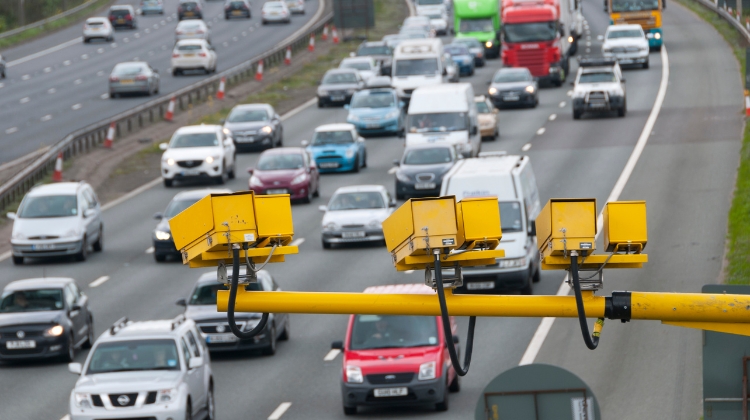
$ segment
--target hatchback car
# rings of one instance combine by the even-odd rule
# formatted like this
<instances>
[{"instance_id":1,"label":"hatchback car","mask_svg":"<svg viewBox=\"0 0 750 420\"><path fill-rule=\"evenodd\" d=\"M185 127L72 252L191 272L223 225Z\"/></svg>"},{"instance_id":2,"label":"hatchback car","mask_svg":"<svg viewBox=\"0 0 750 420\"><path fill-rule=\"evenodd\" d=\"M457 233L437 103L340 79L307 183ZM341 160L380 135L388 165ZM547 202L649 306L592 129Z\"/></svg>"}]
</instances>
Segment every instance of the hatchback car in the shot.
<instances>
[{"instance_id":1,"label":"hatchback car","mask_svg":"<svg viewBox=\"0 0 750 420\"><path fill-rule=\"evenodd\" d=\"M381 75L390 76L391 72L393 51L384 41L364 41L358 48L355 55L359 57L368 56L374 58L380 66L380 71Z\"/></svg>"},{"instance_id":2,"label":"hatchback car","mask_svg":"<svg viewBox=\"0 0 750 420\"><path fill-rule=\"evenodd\" d=\"M343 410L346 415L356 414L358 406L382 407L433 404L438 412L448 410L448 392L458 392L460 388L459 377L451 364L447 346L448 339L457 344L457 336L445 337L440 316L360 315L352 315L349 320L345 340L333 342L331 347L343 351L341 386ZM368 287L363 293L383 294L387 293L410 294L436 294L431 288L422 284L400 284ZM454 318L450 317L451 332L455 332L457 328Z\"/></svg>"},{"instance_id":3,"label":"hatchback car","mask_svg":"<svg viewBox=\"0 0 750 420\"><path fill-rule=\"evenodd\" d=\"M177 11L178 15L178 20L189 19L203 19L203 6L201 0L179 0Z\"/></svg>"},{"instance_id":4,"label":"hatchback car","mask_svg":"<svg viewBox=\"0 0 750 420\"><path fill-rule=\"evenodd\" d=\"M458 70L460 76L470 76L474 75L475 67L474 57L464 45L460 44L449 44L444 47L444 51L450 55Z\"/></svg>"},{"instance_id":5,"label":"hatchback car","mask_svg":"<svg viewBox=\"0 0 750 420\"><path fill-rule=\"evenodd\" d=\"M311 202L313 197L319 196L319 172L314 161L310 155L304 148L294 147L287 147L264 151L260 156L257 166L247 170L251 175L248 188L258 194L290 194L290 200L301 200L306 203Z\"/></svg>"},{"instance_id":6,"label":"hatchback car","mask_svg":"<svg viewBox=\"0 0 750 420\"><path fill-rule=\"evenodd\" d=\"M292 14L305 14L305 0L285 0L285 3L287 7Z\"/></svg>"},{"instance_id":7,"label":"hatchback car","mask_svg":"<svg viewBox=\"0 0 750 420\"><path fill-rule=\"evenodd\" d=\"M393 211L396 204L385 187L378 185L359 185L338 188L335 192L327 206L320 206L319 210L325 213L321 222L322 232L322 247L329 250L335 244L365 242L381 242L385 240L383 232L382 223Z\"/></svg>"},{"instance_id":8,"label":"hatchback car","mask_svg":"<svg viewBox=\"0 0 750 420\"><path fill-rule=\"evenodd\" d=\"M209 353L193 321L181 315L174 319L132 322L123 317L99 336L84 363L69 363L68 368L71 373L80 375L69 397L69 414L71 420L112 419L134 418L143 419L215 419L214 380Z\"/></svg>"},{"instance_id":9,"label":"hatchback car","mask_svg":"<svg viewBox=\"0 0 750 420\"><path fill-rule=\"evenodd\" d=\"M11 237L13 263L17 265L23 264L25 258L38 258L64 256L74 256L77 261L84 261L87 257L91 246L95 252L102 251L104 242L102 217L100 203L91 185L84 182L61 182L34 187L28 192L19 205L17 213L8 213L7 217L14 220Z\"/></svg>"},{"instance_id":10,"label":"hatchback car","mask_svg":"<svg viewBox=\"0 0 750 420\"><path fill-rule=\"evenodd\" d=\"M489 96L493 104L498 108L509 106L526 106L534 108L539 104L538 94L538 85L530 72L527 68L502 68L495 73L488 90Z\"/></svg>"},{"instance_id":11,"label":"hatchback car","mask_svg":"<svg viewBox=\"0 0 750 420\"><path fill-rule=\"evenodd\" d=\"M142 15L153 14L159 14L163 15L164 11L163 0L142 0L140 5Z\"/></svg>"},{"instance_id":12,"label":"hatchback car","mask_svg":"<svg viewBox=\"0 0 750 420\"><path fill-rule=\"evenodd\" d=\"M159 93L160 83L160 76L158 70L153 68L146 62L126 62L117 64L113 69L109 77L109 98L112 99L116 98L123 94L137 93L150 95Z\"/></svg>"},{"instance_id":13,"label":"hatchback car","mask_svg":"<svg viewBox=\"0 0 750 420\"><path fill-rule=\"evenodd\" d=\"M356 69L346 69L331 69L326 72L317 90L318 107L321 108L328 105L349 103L354 93L366 85Z\"/></svg>"},{"instance_id":14,"label":"hatchback car","mask_svg":"<svg viewBox=\"0 0 750 420\"><path fill-rule=\"evenodd\" d=\"M478 115L477 116L480 132L482 139L496 140L499 136L499 130L498 125L499 121L498 116L498 109L494 107L487 97L483 95L475 97L475 104L477 108Z\"/></svg>"},{"instance_id":15,"label":"hatchback car","mask_svg":"<svg viewBox=\"0 0 750 420\"><path fill-rule=\"evenodd\" d=\"M84 43L88 43L93 39L101 39L108 42L114 41L114 29L109 20L103 17L93 17L88 19L84 22L82 39Z\"/></svg>"},{"instance_id":16,"label":"hatchback car","mask_svg":"<svg viewBox=\"0 0 750 420\"><path fill-rule=\"evenodd\" d=\"M272 106L268 104L240 104L233 108L225 121L223 121L225 132L232 137L238 150L261 149L266 149L276 147L281 147L283 143L283 127L281 119Z\"/></svg>"},{"instance_id":17,"label":"hatchback car","mask_svg":"<svg viewBox=\"0 0 750 420\"><path fill-rule=\"evenodd\" d=\"M261 11L262 19L262 24L266 24L270 22L274 22L291 23L291 13L284 1L268 1L263 4Z\"/></svg>"},{"instance_id":18,"label":"hatchback car","mask_svg":"<svg viewBox=\"0 0 750 420\"><path fill-rule=\"evenodd\" d=\"M179 40L174 47L171 60L172 73L174 76L183 74L183 72L193 70L203 71L205 73L211 73L216 71L217 65L217 55L213 47L206 40L198 39Z\"/></svg>"},{"instance_id":19,"label":"hatchback car","mask_svg":"<svg viewBox=\"0 0 750 420\"><path fill-rule=\"evenodd\" d=\"M166 187L171 187L175 181L194 179L209 179L219 184L225 183L227 179L233 179L235 175L236 152L233 140L224 134L221 126L215 125L198 125L183 127L177 130L173 135L169 143L161 143L160 148L164 151L161 160L162 179Z\"/></svg>"},{"instance_id":20,"label":"hatchback car","mask_svg":"<svg viewBox=\"0 0 750 420\"><path fill-rule=\"evenodd\" d=\"M211 33L210 29L206 23L198 18L193 20L185 20L179 22L175 30L175 40L176 42L187 39L201 39L206 40L210 44Z\"/></svg>"},{"instance_id":21,"label":"hatchback car","mask_svg":"<svg viewBox=\"0 0 750 420\"><path fill-rule=\"evenodd\" d=\"M380 75L380 68L378 63L373 57L350 57L342 60L338 68L347 68L357 70L361 78L365 81L373 77L376 77Z\"/></svg>"},{"instance_id":22,"label":"hatchback car","mask_svg":"<svg viewBox=\"0 0 750 420\"><path fill-rule=\"evenodd\" d=\"M320 126L316 128L311 142L303 141L302 143L312 155L321 172L358 172L360 168L367 167L367 153L364 139L358 135L355 126L347 123L342 124L338 123Z\"/></svg>"},{"instance_id":23,"label":"hatchback car","mask_svg":"<svg viewBox=\"0 0 750 420\"><path fill-rule=\"evenodd\" d=\"M224 15L226 20L237 17L242 17L250 19L252 14L250 4L248 0L227 0L224 7Z\"/></svg>"},{"instance_id":24,"label":"hatchback car","mask_svg":"<svg viewBox=\"0 0 750 420\"><path fill-rule=\"evenodd\" d=\"M201 199L210 194L230 194L233 192L228 189L202 189L198 190L184 191L174 196L167 206L165 211L156 213L153 217L159 221L152 234L153 253L155 261L160 262L166 261L167 257L173 257L181 261L181 253L175 248L174 240L171 234L171 228L169 224L169 220Z\"/></svg>"},{"instance_id":25,"label":"hatchback car","mask_svg":"<svg viewBox=\"0 0 750 420\"><path fill-rule=\"evenodd\" d=\"M478 67L482 67L486 64L485 53L485 49L481 42L476 39L472 37L457 37L452 40L452 43L457 44L463 44L468 48L470 53L474 56L475 66Z\"/></svg>"},{"instance_id":26,"label":"hatchback car","mask_svg":"<svg viewBox=\"0 0 750 420\"><path fill-rule=\"evenodd\" d=\"M130 29L137 29L136 13L132 5L115 5L110 7L108 15L108 18L112 26L116 28L121 27L126 27Z\"/></svg>"},{"instance_id":27,"label":"hatchback car","mask_svg":"<svg viewBox=\"0 0 750 420\"><path fill-rule=\"evenodd\" d=\"M277 348L277 341L289 340L290 328L289 314L270 313L265 328L257 335L249 339L241 339L235 336L230 330L226 313L217 311L217 292L221 290L228 290L227 286L218 282L215 269L200 276L190 295L187 299L179 299L175 304L185 307L184 315L195 322L202 337L211 353L260 350L264 355L274 355ZM245 285L245 290L264 291L281 291L269 272L265 270L261 270L256 273L257 282ZM262 313L253 313L244 312L236 314L236 324L242 331L249 331L257 326L261 318ZM242 265L239 275L244 277L246 269ZM232 269L228 268L228 276L232 276Z\"/></svg>"},{"instance_id":28,"label":"hatchback car","mask_svg":"<svg viewBox=\"0 0 750 420\"><path fill-rule=\"evenodd\" d=\"M356 93L353 97L350 104L345 106L349 111L347 122L354 125L360 135L385 134L392 134L397 135L402 133L404 129L404 103L398 99L396 90L390 87L380 88L364 89Z\"/></svg>"},{"instance_id":29,"label":"hatchback car","mask_svg":"<svg viewBox=\"0 0 750 420\"><path fill-rule=\"evenodd\" d=\"M443 177L453 166L460 157L456 153L455 148L446 144L419 144L405 147L402 158L393 162L398 167L395 174L396 179L395 184L396 198L402 200L414 197L436 197L440 195Z\"/></svg>"},{"instance_id":30,"label":"hatchback car","mask_svg":"<svg viewBox=\"0 0 750 420\"><path fill-rule=\"evenodd\" d=\"M75 281L69 278L45 277L41 278L21 280L10 282L4 289L0 298L0 360L37 359L59 357L66 362L73 361L75 354L75 350L81 347L90 348L94 341L93 316L89 310L87 295L81 292Z\"/></svg>"}]
</instances>

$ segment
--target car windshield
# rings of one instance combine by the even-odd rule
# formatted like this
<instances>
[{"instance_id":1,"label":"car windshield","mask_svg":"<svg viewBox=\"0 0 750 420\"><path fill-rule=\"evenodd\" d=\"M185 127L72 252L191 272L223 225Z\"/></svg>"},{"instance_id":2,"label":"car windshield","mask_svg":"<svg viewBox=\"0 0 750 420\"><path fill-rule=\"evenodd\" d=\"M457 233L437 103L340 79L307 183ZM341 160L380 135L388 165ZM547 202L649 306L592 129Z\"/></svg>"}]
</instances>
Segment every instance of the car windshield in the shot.
<instances>
[{"instance_id":1,"label":"car windshield","mask_svg":"<svg viewBox=\"0 0 750 420\"><path fill-rule=\"evenodd\" d=\"M447 45L444 50L448 53L453 56L456 55L468 55L470 54L468 48L464 46L460 45Z\"/></svg>"},{"instance_id":2,"label":"car windshield","mask_svg":"<svg viewBox=\"0 0 750 420\"><path fill-rule=\"evenodd\" d=\"M61 217L77 216L77 197L74 195L50 195L48 196L27 196L22 202L18 210L17 216L20 218L38 218Z\"/></svg>"},{"instance_id":3,"label":"car windshield","mask_svg":"<svg viewBox=\"0 0 750 420\"><path fill-rule=\"evenodd\" d=\"M404 76L427 75L434 75L438 73L438 58L425 58L423 59L400 59L395 62L395 76Z\"/></svg>"},{"instance_id":4,"label":"car windshield","mask_svg":"<svg viewBox=\"0 0 750 420\"><path fill-rule=\"evenodd\" d=\"M394 96L390 93L364 93L360 94L356 94L351 102L351 108L391 108L396 106Z\"/></svg>"},{"instance_id":5,"label":"car windshield","mask_svg":"<svg viewBox=\"0 0 750 420\"><path fill-rule=\"evenodd\" d=\"M473 38L457 38L453 40L453 43L458 43L466 45L469 48L482 48L482 44L477 40Z\"/></svg>"},{"instance_id":6,"label":"car windshield","mask_svg":"<svg viewBox=\"0 0 750 420\"><path fill-rule=\"evenodd\" d=\"M511 24L503 25L504 40L511 43L522 42L528 42L547 41L554 40L557 36L557 22L537 22L535 23Z\"/></svg>"},{"instance_id":7,"label":"car windshield","mask_svg":"<svg viewBox=\"0 0 750 420\"><path fill-rule=\"evenodd\" d=\"M175 134L169 145L170 148L202 147L211 147L220 145L216 133L191 133L189 134Z\"/></svg>"},{"instance_id":8,"label":"car windshield","mask_svg":"<svg viewBox=\"0 0 750 420\"><path fill-rule=\"evenodd\" d=\"M244 109L239 108L232 110L226 121L232 123L247 122L254 122L267 121L269 118L268 112L266 110L258 109Z\"/></svg>"},{"instance_id":9,"label":"car windshield","mask_svg":"<svg viewBox=\"0 0 750 420\"><path fill-rule=\"evenodd\" d=\"M164 217L168 219L172 218L189 207L197 202L200 198L193 198L195 199L190 199L172 200L168 205Z\"/></svg>"},{"instance_id":10,"label":"car windshield","mask_svg":"<svg viewBox=\"0 0 750 420\"><path fill-rule=\"evenodd\" d=\"M438 13L434 14L429 14L424 16L426 16L432 20L442 19L444 18L442 14Z\"/></svg>"},{"instance_id":11,"label":"car windshield","mask_svg":"<svg viewBox=\"0 0 750 420\"><path fill-rule=\"evenodd\" d=\"M359 47L357 54L359 56L384 55L391 55L392 53L391 49L386 45L382 45L370 46L364 45Z\"/></svg>"},{"instance_id":12,"label":"car windshield","mask_svg":"<svg viewBox=\"0 0 750 420\"><path fill-rule=\"evenodd\" d=\"M440 5L444 4L444 0L417 0L417 5Z\"/></svg>"},{"instance_id":13,"label":"car windshield","mask_svg":"<svg viewBox=\"0 0 750 420\"><path fill-rule=\"evenodd\" d=\"M607 33L607 39L630 38L645 38L642 32L638 30L615 30Z\"/></svg>"},{"instance_id":14,"label":"car windshield","mask_svg":"<svg viewBox=\"0 0 750 420\"><path fill-rule=\"evenodd\" d=\"M410 132L414 133L435 132L460 131L467 129L467 118L465 113L439 113L417 114L409 115Z\"/></svg>"},{"instance_id":15,"label":"car windshield","mask_svg":"<svg viewBox=\"0 0 750 420\"><path fill-rule=\"evenodd\" d=\"M588 73L582 73L579 78L578 83L607 83L616 82L617 80L613 72L592 72Z\"/></svg>"},{"instance_id":16,"label":"car windshield","mask_svg":"<svg viewBox=\"0 0 750 420\"><path fill-rule=\"evenodd\" d=\"M371 68L370 63L366 62L344 62L341 64L341 68L350 68L358 70L371 70Z\"/></svg>"},{"instance_id":17,"label":"car windshield","mask_svg":"<svg viewBox=\"0 0 750 420\"><path fill-rule=\"evenodd\" d=\"M354 139L350 131L320 131L315 133L312 143L314 145L337 144L344 144L353 143Z\"/></svg>"},{"instance_id":18,"label":"car windshield","mask_svg":"<svg viewBox=\"0 0 750 420\"><path fill-rule=\"evenodd\" d=\"M494 83L510 83L528 81L532 81L532 77L529 72L513 71L499 71L495 76L493 80Z\"/></svg>"},{"instance_id":19,"label":"car windshield","mask_svg":"<svg viewBox=\"0 0 750 420\"><path fill-rule=\"evenodd\" d=\"M424 148L408 150L405 154L403 161L404 165L428 165L450 163L453 159L449 148L443 147L438 147L436 148Z\"/></svg>"},{"instance_id":20,"label":"car windshield","mask_svg":"<svg viewBox=\"0 0 750 420\"><path fill-rule=\"evenodd\" d=\"M475 102L477 110L478 113L483 114L492 113L492 109L488 106L487 102L483 101L478 101L480 102Z\"/></svg>"},{"instance_id":21,"label":"car windshield","mask_svg":"<svg viewBox=\"0 0 750 420\"><path fill-rule=\"evenodd\" d=\"M465 19L462 18L460 22L459 31L463 33L472 32L493 32L495 31L493 23L492 18Z\"/></svg>"},{"instance_id":22,"label":"car windshield","mask_svg":"<svg viewBox=\"0 0 750 420\"><path fill-rule=\"evenodd\" d=\"M331 84L352 84L357 83L357 78L355 74L346 72L348 73L332 73L326 74L323 79L322 84L330 85Z\"/></svg>"},{"instance_id":23,"label":"car windshield","mask_svg":"<svg viewBox=\"0 0 750 420\"><path fill-rule=\"evenodd\" d=\"M217 292L221 290L228 290L227 285L216 283L206 283L208 284L197 285L188 302L189 305L207 305L216 306L217 302ZM245 286L245 291L260 291L260 283L251 283ZM231 272L229 274L231 277Z\"/></svg>"},{"instance_id":24,"label":"car windshield","mask_svg":"<svg viewBox=\"0 0 750 420\"><path fill-rule=\"evenodd\" d=\"M368 209L378 209L385 208L385 204L381 193L373 191L368 192L355 192L339 193L333 197L328 207L328 210L333 211Z\"/></svg>"},{"instance_id":25,"label":"car windshield","mask_svg":"<svg viewBox=\"0 0 750 420\"><path fill-rule=\"evenodd\" d=\"M111 9L109 13L110 15L117 16L117 17L129 15L130 13L128 9Z\"/></svg>"},{"instance_id":26,"label":"car windshield","mask_svg":"<svg viewBox=\"0 0 750 420\"><path fill-rule=\"evenodd\" d=\"M118 76L137 75L142 73L146 70L144 65L140 64L125 64L121 65L116 65L111 74Z\"/></svg>"},{"instance_id":27,"label":"car windshield","mask_svg":"<svg viewBox=\"0 0 750 420\"><path fill-rule=\"evenodd\" d=\"M177 348L175 341L171 339L146 339L142 340L122 341L107 342L98 344L91 358L87 370L87 374L94 374L114 372L158 370L180 370Z\"/></svg>"},{"instance_id":28,"label":"car windshield","mask_svg":"<svg viewBox=\"0 0 750 420\"><path fill-rule=\"evenodd\" d=\"M299 169L304 167L304 161L302 155L294 153L285 153L283 154L266 154L261 156L258 165L258 170L265 171Z\"/></svg>"},{"instance_id":29,"label":"car windshield","mask_svg":"<svg viewBox=\"0 0 750 420\"><path fill-rule=\"evenodd\" d=\"M177 47L177 50L182 51L197 51L202 49L202 45L200 44L182 44Z\"/></svg>"},{"instance_id":30,"label":"car windshield","mask_svg":"<svg viewBox=\"0 0 750 420\"><path fill-rule=\"evenodd\" d=\"M7 291L4 292L0 301L0 313L34 312L39 311L57 311L63 309L62 289L56 288L48 289L25 290Z\"/></svg>"},{"instance_id":31,"label":"car windshield","mask_svg":"<svg viewBox=\"0 0 750 420\"><path fill-rule=\"evenodd\" d=\"M659 10L659 0L612 0L612 11L615 12L648 11L655 10Z\"/></svg>"},{"instance_id":32,"label":"car windshield","mask_svg":"<svg viewBox=\"0 0 750 420\"><path fill-rule=\"evenodd\" d=\"M438 345L438 334L436 318L432 316L402 316L380 315L355 315L350 344L350 350L360 350L394 348L402 348Z\"/></svg>"},{"instance_id":33,"label":"car windshield","mask_svg":"<svg viewBox=\"0 0 750 420\"><path fill-rule=\"evenodd\" d=\"M503 233L516 232L520 232L522 229L522 222L521 207L519 202L499 202L501 222L501 228Z\"/></svg>"}]
</instances>

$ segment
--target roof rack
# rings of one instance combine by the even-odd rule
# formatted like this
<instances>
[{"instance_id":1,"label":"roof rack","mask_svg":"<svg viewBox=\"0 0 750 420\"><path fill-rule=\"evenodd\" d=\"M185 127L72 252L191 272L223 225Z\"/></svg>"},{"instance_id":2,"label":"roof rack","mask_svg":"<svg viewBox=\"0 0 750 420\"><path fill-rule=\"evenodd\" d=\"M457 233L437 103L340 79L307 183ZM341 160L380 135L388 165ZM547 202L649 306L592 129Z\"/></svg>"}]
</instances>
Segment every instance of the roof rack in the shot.
<instances>
[{"instance_id":1,"label":"roof rack","mask_svg":"<svg viewBox=\"0 0 750 420\"><path fill-rule=\"evenodd\" d=\"M179 325L186 321L186 318L184 314L180 314L172 320L171 326L171 330L175 330Z\"/></svg>"},{"instance_id":2,"label":"roof rack","mask_svg":"<svg viewBox=\"0 0 750 420\"><path fill-rule=\"evenodd\" d=\"M577 59L579 67L603 67L607 66L611 67L618 63L615 58L596 57L580 57L580 55Z\"/></svg>"},{"instance_id":3,"label":"roof rack","mask_svg":"<svg viewBox=\"0 0 750 420\"><path fill-rule=\"evenodd\" d=\"M119 319L110 327L110 334L113 335L117 334L117 333L125 327L126 327L129 322L129 320L127 317L123 317Z\"/></svg>"}]
</instances>

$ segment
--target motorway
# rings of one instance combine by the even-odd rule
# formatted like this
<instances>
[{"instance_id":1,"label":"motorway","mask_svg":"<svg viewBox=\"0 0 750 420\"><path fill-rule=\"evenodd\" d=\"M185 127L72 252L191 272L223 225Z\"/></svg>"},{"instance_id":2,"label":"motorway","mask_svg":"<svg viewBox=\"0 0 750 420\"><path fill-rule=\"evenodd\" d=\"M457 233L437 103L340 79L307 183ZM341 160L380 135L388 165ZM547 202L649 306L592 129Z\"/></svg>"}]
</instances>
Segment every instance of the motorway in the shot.
<instances>
[{"instance_id":1,"label":"motorway","mask_svg":"<svg viewBox=\"0 0 750 420\"><path fill-rule=\"evenodd\" d=\"M76 25L36 41L3 51L3 55L8 63L7 78L0 81L0 164L16 159L44 146L52 145L74 131L123 112L155 98L146 96L130 96L113 100L108 98L108 76L116 63L133 60L144 60L160 71L161 82L159 95L166 96L207 76L196 72L181 76L172 76L170 67L171 53L174 42L174 31L178 21L176 17L177 0L164 0L165 15L138 16L138 28L117 30L113 43L95 40L85 45L80 39L81 27ZM322 0L306 0L306 15L294 15L291 24L277 24L261 25L260 12L263 0L251 0L252 19L224 20L223 1L204 1L204 20L211 25L211 39L218 56L218 73L273 48L313 19ZM136 0L122 0L116 3L139 5Z\"/></svg>"},{"instance_id":2,"label":"motorway","mask_svg":"<svg viewBox=\"0 0 750 420\"><path fill-rule=\"evenodd\" d=\"M742 99L738 65L718 32L673 1L664 15L665 51L652 54L650 70L626 70L629 112L625 118L591 116L574 122L568 95L570 87L542 89L539 108L501 111L500 140L483 143L483 150L503 150L530 155L543 202L552 197L596 197L601 208L611 193L640 137L648 141L619 199L646 199L649 207L649 262L644 269L607 273L604 290L698 291L702 284L716 282L721 268L727 215L739 151L742 117L737 111ZM533 361L561 365L583 378L596 393L605 418L696 419L700 418L700 332L648 323L607 323L599 349L587 351L574 320L556 320L532 356ZM190 270L176 262L156 265L149 251L154 212L162 211L174 193L187 187L165 190L160 184L103 213L107 235L105 252L91 255L87 262L52 261L16 267L8 260L0 262L0 287L15 279L39 276L68 276L76 278L90 298L98 333L123 315L137 320L175 317L181 310L172 302L187 295L203 270ZM344 419L339 388L341 356L325 361L331 341L343 339L347 316L292 315L290 341L280 343L275 356L241 355L212 357L219 419L265 419L284 402L292 403L282 419ZM269 269L284 290L357 292L369 285L422 282L423 273L396 273L384 248L375 246L338 248L324 251L320 244L320 204L325 204L337 187L371 182L393 188L392 161L401 156L402 140L392 137L368 138L368 167L356 174L323 175L320 198L307 205L293 205L296 236L301 253ZM500 373L519 364L541 321L537 319L478 319L472 369L462 381L462 392L451 395L450 410L439 414L431 408L362 410L364 418L470 418L485 385ZM63 364L49 363L0 364L0 419L58 419L66 415L68 397L76 378ZM345 121L345 110L307 107L284 121L285 145L298 145L319 124ZM589 23L592 53L599 50L596 35L604 33L608 20L598 0L586 0L585 15ZM668 89L653 129L641 136L659 92L666 56L669 64ZM554 294L561 290L562 272L543 272L534 294ZM492 61L469 80L477 92L483 92L499 61ZM240 154L237 168L253 166L259 154ZM234 190L247 189L247 174L228 184ZM460 334L464 344L467 320L461 319ZM80 352L75 359L82 362L86 353ZM585 51L587 38L579 46Z\"/></svg>"}]
</instances>

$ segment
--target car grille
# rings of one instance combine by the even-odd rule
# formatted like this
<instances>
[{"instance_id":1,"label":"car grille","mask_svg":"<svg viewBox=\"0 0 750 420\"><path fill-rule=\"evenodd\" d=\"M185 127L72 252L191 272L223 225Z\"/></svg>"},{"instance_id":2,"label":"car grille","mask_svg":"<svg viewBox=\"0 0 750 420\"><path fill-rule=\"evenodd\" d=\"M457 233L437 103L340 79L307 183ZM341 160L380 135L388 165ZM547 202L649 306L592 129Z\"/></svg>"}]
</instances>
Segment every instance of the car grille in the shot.
<instances>
[{"instance_id":1,"label":"car grille","mask_svg":"<svg viewBox=\"0 0 750 420\"><path fill-rule=\"evenodd\" d=\"M239 136L252 136L257 134L257 130L254 130L250 131L238 131L233 133L234 135Z\"/></svg>"},{"instance_id":2,"label":"car grille","mask_svg":"<svg viewBox=\"0 0 750 420\"><path fill-rule=\"evenodd\" d=\"M518 67L527 67L532 74L537 75L547 74L544 58L545 54L545 50L541 49L537 49L533 50L517 50L518 63Z\"/></svg>"},{"instance_id":3,"label":"car grille","mask_svg":"<svg viewBox=\"0 0 750 420\"><path fill-rule=\"evenodd\" d=\"M24 338L33 337L37 337L42 336L45 329L49 328L51 324L45 325L25 325L7 326L0 328L0 337L14 340L23 338L16 337L19 330L24 332Z\"/></svg>"},{"instance_id":4,"label":"car grille","mask_svg":"<svg viewBox=\"0 0 750 420\"><path fill-rule=\"evenodd\" d=\"M505 91L500 91L500 95L516 95L520 96L523 92L522 90L503 90Z\"/></svg>"},{"instance_id":5,"label":"car grille","mask_svg":"<svg viewBox=\"0 0 750 420\"><path fill-rule=\"evenodd\" d=\"M103 407L104 405L100 395L96 394L92 394L92 402L95 407Z\"/></svg>"},{"instance_id":6,"label":"car grille","mask_svg":"<svg viewBox=\"0 0 750 420\"><path fill-rule=\"evenodd\" d=\"M342 225L343 228L352 229L360 228L364 228L365 225L363 224L353 224L349 225Z\"/></svg>"},{"instance_id":7,"label":"car grille","mask_svg":"<svg viewBox=\"0 0 750 420\"><path fill-rule=\"evenodd\" d=\"M229 327L228 323L213 323L211 324L199 324L200 331L206 334L227 333L231 333L230 327ZM245 322L236 322L237 327L241 329L245 326ZM223 331L219 332L216 328L220 326L223 326Z\"/></svg>"},{"instance_id":8,"label":"car grille","mask_svg":"<svg viewBox=\"0 0 750 420\"><path fill-rule=\"evenodd\" d=\"M17 356L32 355L42 353L44 350L44 346L37 344L37 347L33 349L16 349L8 350L4 345L0 346L0 354L10 356Z\"/></svg>"},{"instance_id":9,"label":"car grille","mask_svg":"<svg viewBox=\"0 0 750 420\"><path fill-rule=\"evenodd\" d=\"M420 182L428 182L434 180L435 176L434 174L430 173L426 173L422 174L417 174L416 176L416 180Z\"/></svg>"},{"instance_id":10,"label":"car grille","mask_svg":"<svg viewBox=\"0 0 750 420\"><path fill-rule=\"evenodd\" d=\"M47 236L41 235L43 236L35 236L29 237L26 239L33 240L42 240L59 239L59 236Z\"/></svg>"},{"instance_id":11,"label":"car grille","mask_svg":"<svg viewBox=\"0 0 750 420\"><path fill-rule=\"evenodd\" d=\"M178 160L177 165L184 168L192 168L197 167L201 165L203 161L201 160L187 160L185 161L179 161Z\"/></svg>"},{"instance_id":12,"label":"car grille","mask_svg":"<svg viewBox=\"0 0 750 420\"><path fill-rule=\"evenodd\" d=\"M405 89L402 91L406 94L410 94L408 95L412 94L415 89Z\"/></svg>"},{"instance_id":13,"label":"car grille","mask_svg":"<svg viewBox=\"0 0 750 420\"><path fill-rule=\"evenodd\" d=\"M378 121L382 119L381 117L362 117L364 118L360 118L364 121Z\"/></svg>"},{"instance_id":14,"label":"car grille","mask_svg":"<svg viewBox=\"0 0 750 420\"><path fill-rule=\"evenodd\" d=\"M414 376L414 372L406 372L408 373L384 374L376 374L366 375L367 379L370 384L380 385L385 384L400 384L407 383L411 382Z\"/></svg>"},{"instance_id":15,"label":"car grille","mask_svg":"<svg viewBox=\"0 0 750 420\"><path fill-rule=\"evenodd\" d=\"M150 391L147 396L145 403L146 404L154 404L156 401L157 396L157 392L155 391Z\"/></svg>"},{"instance_id":16,"label":"car grille","mask_svg":"<svg viewBox=\"0 0 750 420\"><path fill-rule=\"evenodd\" d=\"M340 90L334 90L336 91L331 91L330 90L329 95L334 96L344 96L348 93L346 91Z\"/></svg>"},{"instance_id":17,"label":"car grille","mask_svg":"<svg viewBox=\"0 0 750 420\"><path fill-rule=\"evenodd\" d=\"M611 49L611 52L615 53L638 52L640 48L636 47L615 47Z\"/></svg>"},{"instance_id":18,"label":"car grille","mask_svg":"<svg viewBox=\"0 0 750 420\"><path fill-rule=\"evenodd\" d=\"M588 104L593 105L599 104L600 105L606 106L608 101L606 92L600 91L591 91L588 96Z\"/></svg>"},{"instance_id":19,"label":"car grille","mask_svg":"<svg viewBox=\"0 0 750 420\"><path fill-rule=\"evenodd\" d=\"M125 394L108 394L111 404L115 407L130 407L135 405L136 400L138 396L138 393L129 393ZM121 404L117 399L122 396L128 397L128 402L125 404Z\"/></svg>"},{"instance_id":20,"label":"car grille","mask_svg":"<svg viewBox=\"0 0 750 420\"><path fill-rule=\"evenodd\" d=\"M344 157L337 155L323 155L318 157L315 159L319 161L334 160L341 159Z\"/></svg>"}]
</instances>

